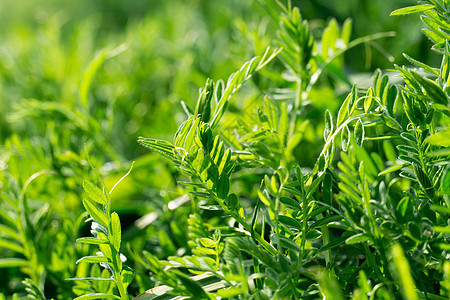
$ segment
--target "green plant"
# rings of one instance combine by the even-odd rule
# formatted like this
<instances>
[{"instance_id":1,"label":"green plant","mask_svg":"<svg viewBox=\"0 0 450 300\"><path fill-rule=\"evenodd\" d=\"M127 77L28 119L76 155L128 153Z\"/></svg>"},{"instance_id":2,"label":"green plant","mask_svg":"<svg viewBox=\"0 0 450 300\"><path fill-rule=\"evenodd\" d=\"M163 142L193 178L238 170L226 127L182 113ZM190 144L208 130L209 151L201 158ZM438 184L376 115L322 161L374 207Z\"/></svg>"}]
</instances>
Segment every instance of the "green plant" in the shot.
<instances>
[{"instance_id":1,"label":"green plant","mask_svg":"<svg viewBox=\"0 0 450 300\"><path fill-rule=\"evenodd\" d=\"M445 265L448 255L448 195L445 190L448 183L448 156L446 140L448 109L447 81L448 77L448 46L442 29L448 28L446 21L447 4L440 1L394 11L393 15L425 12L423 20L431 29L424 32L436 43L433 48L444 55L440 69L435 69L404 55L407 59L424 70L424 75L405 67L395 67L404 79L406 85L390 85L388 77L379 71L375 73L372 87L361 91L355 83L337 112L336 121L328 109L324 115L324 145L311 169L297 167L293 150L301 144L309 120L301 120L323 69L336 78L348 83L340 68L339 54L361 41L349 42L350 23L344 24L342 34L333 20L323 32L320 49L309 31L308 22L302 20L298 9L289 5L277 13L278 6L269 1L261 4L281 23L277 44L283 47L278 55L287 71L278 81L287 85L282 104L278 105L269 97L265 97L256 121L242 119L233 127L234 135L228 134L230 128L219 128L218 123L235 80L253 64L252 60L231 76L226 85L209 81L201 91L195 112L179 129L172 143L142 137L139 142L171 159L190 180L181 182L192 199L192 225L189 229L194 240L191 256L171 257L163 263L147 251L141 259L137 252L133 255L169 288L149 291L142 299L153 299L164 293L203 298L218 296L229 298L315 298L319 293L327 297L365 299L369 297L398 298L400 293L407 299L421 297L443 299L449 292L438 285L449 277ZM262 180L256 193L234 193L234 188L249 167ZM188 278L176 268L215 277L214 290L196 277ZM212 219L209 225L201 215L214 210L223 221Z\"/></svg>"},{"instance_id":2,"label":"green plant","mask_svg":"<svg viewBox=\"0 0 450 300\"><path fill-rule=\"evenodd\" d=\"M0 142L0 299L130 299L300 299L446 299L450 296L449 229L450 198L449 57L450 6L446 0L429 0L391 12L395 24L409 24L410 36L393 38L394 32L381 32L351 40L373 24L358 24L358 19L375 20L383 7L392 7L401 1L348 3L302 2L302 15L295 1L149 1L124 5L119 1L66 1L63 5L53 0L42 0L37 4L18 1L0 5L2 39L0 43ZM388 71L377 70L372 74L354 74L370 64L372 47L383 54L373 60L398 58L398 48L408 49L403 60ZM426 52L423 45L406 46L405 40L420 40L411 29L416 19L395 17L419 12L433 49L417 59L416 53ZM333 10L336 18L305 20L308 11L318 15ZM355 22L341 18L353 14ZM197 86L202 86L195 100ZM364 77L373 77L369 84Z\"/></svg>"},{"instance_id":3,"label":"green plant","mask_svg":"<svg viewBox=\"0 0 450 300\"><path fill-rule=\"evenodd\" d=\"M91 182L86 180L83 184L83 188L87 197L83 201L83 205L92 220L91 232L94 237L85 237L77 239L77 242L87 244L97 245L100 251L93 256L86 256L79 259L76 263L98 263L107 270L101 273L98 268L91 271L92 277L78 278L71 278L69 280L94 282L98 281L103 282L113 281L121 297L118 297L112 293L112 284L93 284L78 288L81 295L75 299L128 299L127 287L133 279L134 275L131 269L123 264L123 260L127 259L120 253L122 238L122 231L119 217L116 212L111 212L111 204L110 195L118 184L128 175L132 168L130 168L130 171L115 184L110 191L102 190ZM91 293L93 291L98 293Z\"/></svg>"}]
</instances>

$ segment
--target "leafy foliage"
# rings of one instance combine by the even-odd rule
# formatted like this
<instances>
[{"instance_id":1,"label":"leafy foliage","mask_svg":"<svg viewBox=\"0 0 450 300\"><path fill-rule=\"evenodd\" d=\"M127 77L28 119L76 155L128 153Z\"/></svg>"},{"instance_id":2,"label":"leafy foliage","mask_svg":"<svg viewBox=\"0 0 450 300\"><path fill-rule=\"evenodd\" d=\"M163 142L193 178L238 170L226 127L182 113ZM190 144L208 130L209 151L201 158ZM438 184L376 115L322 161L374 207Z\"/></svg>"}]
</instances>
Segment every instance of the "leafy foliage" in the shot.
<instances>
[{"instance_id":1,"label":"leafy foliage","mask_svg":"<svg viewBox=\"0 0 450 300\"><path fill-rule=\"evenodd\" d=\"M346 19L342 24L332 17L326 22L308 21L291 1L256 0L253 6L237 1L217 7L205 2L193 7L180 1L161 3L158 19L146 18L139 22L129 21L121 42L98 37L108 30L95 23L64 25L64 14L52 15L34 38L24 39L16 53L0 64L0 92L8 101L0 110L6 125L0 136L5 138L0 154L1 201L0 206L0 268L5 269L5 291L11 298L58 299L195 299L447 299L450 295L449 231L450 195L449 67L450 45L448 41L450 7L445 0L430 0L392 11L392 17L420 13L425 34L432 43L432 52L442 60L438 67L404 53L408 65L394 65L392 71L375 70L370 85L351 77L343 55L360 44L376 46L376 40L393 36L392 32L377 33L351 40L352 22ZM219 38L228 42L208 47L209 28L225 28ZM269 17L247 25L234 14L248 14L260 20L259 9ZM63 32L75 31L75 41L62 40ZM24 67L36 61L43 74ZM196 102L192 101L193 87L201 86ZM52 64L62 65L62 71L54 70ZM9 101L18 95L24 100ZM14 59L21 63L12 68Z\"/></svg>"},{"instance_id":2,"label":"leafy foliage","mask_svg":"<svg viewBox=\"0 0 450 300\"><path fill-rule=\"evenodd\" d=\"M122 231L119 217L116 212L110 213L111 208L111 204L108 193L106 193L89 181L85 181L83 185L84 191L87 196L83 201L83 205L89 214L92 221L91 232L94 238L86 237L77 239L77 242L86 244L97 245L100 251L94 256L86 256L79 259L76 263L99 263L108 271L101 274L98 270L92 274L94 276L87 278L70 278L70 280L79 281L104 281L110 279L105 273L111 276L116 285L121 297L118 297L110 293L101 292L97 293L89 293L97 287L93 284L88 288L78 287L82 292L80 296L74 299L102 299L107 298L128 299L127 288L134 276L130 268L123 265L124 256L120 252ZM105 290L111 292L111 286Z\"/></svg>"},{"instance_id":3,"label":"leafy foliage","mask_svg":"<svg viewBox=\"0 0 450 300\"><path fill-rule=\"evenodd\" d=\"M429 288L439 275L447 258L445 229L448 219L434 209L448 206L448 199L439 192L443 174L448 165L448 155L430 155L446 145L428 143L428 139L445 123L448 113L448 97L445 91L447 57L445 53L440 71L406 57L437 79L431 79L405 67L395 67L404 79L405 85L390 85L388 77L379 71L375 72L373 86L363 92L355 85L340 107L335 120L328 109L325 115L324 145L315 164L309 172L298 168L294 175L290 143L300 143L301 113L310 92L322 72L326 70L346 82L334 58L349 46L349 23L344 24L342 34L333 20L324 31L320 49L312 37L307 21L303 21L297 8L281 6L281 15L275 12L276 6L262 3L280 23L277 44L283 48L279 56L287 71L282 79L294 82L293 93L283 90L281 94L293 96L275 98L285 101L279 108L270 98L265 98L263 108L258 109L258 121L252 129L243 119L237 127L233 138L228 135L226 140L232 148L231 153L211 131L218 123L214 120L211 127L204 123L209 120L197 109L198 117L190 117L179 129L174 139L175 143L164 151L192 181L184 183L193 201L193 210L215 209L222 212L221 217L232 218L228 224L246 235L226 237L221 268L224 272L225 291L233 290L229 297L248 294L253 297L290 298L310 297L317 294L349 296L353 293L362 299L374 293L393 298L401 291L406 299L418 298L415 288L428 297L448 292ZM229 194L235 174L249 168L259 168L263 178L254 203L244 209L242 205L244 195ZM213 240L207 233L196 241L205 241L211 248L194 248L190 261L208 257L211 261L208 268L200 263L186 263L185 258L173 258L167 262L173 268L179 267L173 260L190 270L212 272L213 257L220 262L217 246L217 228ZM421 12L442 20L446 18L430 4L395 11L393 15ZM161 152L160 142L150 139L140 139L141 144ZM205 92L213 83L209 82L201 92L197 108L210 99ZM388 163L374 151L381 142L385 150ZM432 276L423 267L423 261L436 263ZM325 269L321 277L310 270L322 265L323 259ZM336 170L334 160L339 139L341 152ZM352 251L364 257L362 263L352 259ZM396 277L400 284L386 284ZM379 284L372 289L368 281ZM148 269L157 274L154 266ZM159 279L170 282L170 277ZM287 108L291 100L291 113ZM408 260L403 251L408 250ZM233 166L228 168L229 160Z\"/></svg>"}]
</instances>

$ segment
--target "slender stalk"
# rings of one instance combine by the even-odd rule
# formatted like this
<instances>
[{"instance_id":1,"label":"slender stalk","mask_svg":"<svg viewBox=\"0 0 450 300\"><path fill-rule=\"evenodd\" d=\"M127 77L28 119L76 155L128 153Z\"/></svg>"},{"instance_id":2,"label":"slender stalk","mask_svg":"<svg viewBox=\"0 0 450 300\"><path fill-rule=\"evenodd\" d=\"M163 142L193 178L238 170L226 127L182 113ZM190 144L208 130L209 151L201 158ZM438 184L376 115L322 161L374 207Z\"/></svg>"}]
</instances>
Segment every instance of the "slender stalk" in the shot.
<instances>
[{"instance_id":1,"label":"slender stalk","mask_svg":"<svg viewBox=\"0 0 450 300\"><path fill-rule=\"evenodd\" d=\"M289 130L289 137L292 138L295 132L297 121L298 116L298 112L300 108L302 100L303 89L302 88L302 81L299 73L298 77L299 76L297 83L296 94L294 102L294 106L292 112L292 113Z\"/></svg>"},{"instance_id":2,"label":"slender stalk","mask_svg":"<svg viewBox=\"0 0 450 300\"><path fill-rule=\"evenodd\" d=\"M323 246L325 246L331 242L330 234L328 229L327 225L322 225L321 228L323 240ZM330 264L332 260L332 256L331 249L329 249L325 251L325 260L327 268ZM318 219L322 219L322 215L321 213L318 217Z\"/></svg>"},{"instance_id":3,"label":"slender stalk","mask_svg":"<svg viewBox=\"0 0 450 300\"><path fill-rule=\"evenodd\" d=\"M119 270L119 272L115 272L116 283L122 300L128 300L128 295L126 290L123 285L122 278L120 272Z\"/></svg>"},{"instance_id":4,"label":"slender stalk","mask_svg":"<svg viewBox=\"0 0 450 300\"><path fill-rule=\"evenodd\" d=\"M280 256L284 255L282 253L282 249L280 235L279 220L278 216L279 212L279 207L280 203L279 196L279 192L277 196L276 195L275 206L275 221L274 219L275 226L275 230L277 241L278 255ZM281 190L281 186L279 191L280 192Z\"/></svg>"},{"instance_id":5,"label":"slender stalk","mask_svg":"<svg viewBox=\"0 0 450 300\"><path fill-rule=\"evenodd\" d=\"M302 200L303 198L302 207L302 218L303 216L302 223L302 233L301 246L302 252L300 256L300 262L301 264L304 256L306 244L306 238L307 218L307 208L308 204L307 202L307 198L302 188Z\"/></svg>"},{"instance_id":6,"label":"slender stalk","mask_svg":"<svg viewBox=\"0 0 450 300\"><path fill-rule=\"evenodd\" d=\"M386 282L386 278L383 276L375 259L367 244L367 242L363 242L362 244L364 251L366 255L367 261L374 271L377 277L380 281L381 282Z\"/></svg>"}]
</instances>

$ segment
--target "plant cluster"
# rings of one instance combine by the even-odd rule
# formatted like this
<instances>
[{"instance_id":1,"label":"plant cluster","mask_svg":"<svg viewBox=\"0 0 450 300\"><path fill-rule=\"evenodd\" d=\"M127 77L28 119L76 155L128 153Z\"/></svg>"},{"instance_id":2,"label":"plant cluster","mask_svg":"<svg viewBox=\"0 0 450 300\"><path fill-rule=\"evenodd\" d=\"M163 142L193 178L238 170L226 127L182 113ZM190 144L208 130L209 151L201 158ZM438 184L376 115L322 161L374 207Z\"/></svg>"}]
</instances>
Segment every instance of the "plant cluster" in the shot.
<instances>
[{"instance_id":1,"label":"plant cluster","mask_svg":"<svg viewBox=\"0 0 450 300\"><path fill-rule=\"evenodd\" d=\"M253 58L228 79L227 83L208 81L200 96L194 113L178 130L172 143L142 137L139 142L171 159L190 180L180 182L190 196L194 213L191 217L192 255L174 256L160 262L148 252L142 261L156 278L171 288L167 293L207 299L217 296L226 298L239 297L260 299L315 298L320 294L331 299L397 298L401 294L406 299L443 299L448 295L448 232L448 185L450 181L448 150L448 115L449 45L446 37L448 4L442 0L397 10L391 15L399 15L423 12L422 20L429 27L423 31L434 42L433 49L442 55L441 67L435 69L404 54L418 69L395 66L395 71L403 77L404 84L391 84L388 76L379 71L374 74L372 87L361 90L355 83L335 116L327 109L324 121L324 145L312 167L302 167L291 155L292 149L302 144L304 116L313 89L324 71L342 78L340 54L360 41L350 42L350 22L343 23L342 29L332 20L325 29L320 42L314 40L307 21L302 19L298 8L287 5L279 14L271 1L262 3L279 24L276 45L281 47L278 56L285 67L281 77L287 86L278 92L286 96L281 100L273 95L266 96L255 120L240 119L232 128L221 129L218 122L230 95L265 59ZM249 170L260 174L261 180L255 196L235 193L233 188ZM180 279L180 268L215 279L213 290L208 283L196 282L196 277ZM214 210L219 220L207 226L199 213ZM155 292L141 299L151 299Z\"/></svg>"}]
</instances>

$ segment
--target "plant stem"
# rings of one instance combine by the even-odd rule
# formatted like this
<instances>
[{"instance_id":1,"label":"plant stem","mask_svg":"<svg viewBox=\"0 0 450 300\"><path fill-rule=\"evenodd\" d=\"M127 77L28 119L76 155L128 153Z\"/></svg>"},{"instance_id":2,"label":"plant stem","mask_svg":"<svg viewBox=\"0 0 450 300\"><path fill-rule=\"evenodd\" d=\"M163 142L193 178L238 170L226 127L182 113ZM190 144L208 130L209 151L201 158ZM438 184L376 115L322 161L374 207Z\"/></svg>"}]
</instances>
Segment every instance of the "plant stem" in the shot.
<instances>
[{"instance_id":1,"label":"plant stem","mask_svg":"<svg viewBox=\"0 0 450 300\"><path fill-rule=\"evenodd\" d=\"M128 300L128 295L126 290L123 285L122 278L119 269L118 273L116 270L115 275L116 283L122 300Z\"/></svg>"},{"instance_id":2,"label":"plant stem","mask_svg":"<svg viewBox=\"0 0 450 300\"><path fill-rule=\"evenodd\" d=\"M329 232L327 225L322 225L321 228L323 240L323 246L325 246L331 242L331 240ZM329 249L325 251L325 258L326 266L328 267L330 264L332 260L332 256L331 249ZM322 214L319 214L318 217L319 220L323 218Z\"/></svg>"},{"instance_id":3,"label":"plant stem","mask_svg":"<svg viewBox=\"0 0 450 300\"><path fill-rule=\"evenodd\" d=\"M367 260L370 266L371 266L380 282L386 282L386 279L382 274L378 266L372 253L367 245L367 242L363 242L362 245L367 258Z\"/></svg>"}]
</instances>

